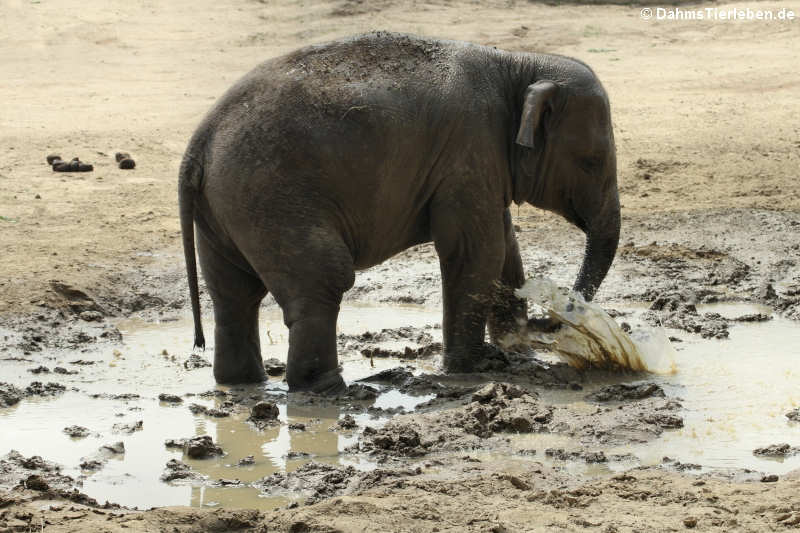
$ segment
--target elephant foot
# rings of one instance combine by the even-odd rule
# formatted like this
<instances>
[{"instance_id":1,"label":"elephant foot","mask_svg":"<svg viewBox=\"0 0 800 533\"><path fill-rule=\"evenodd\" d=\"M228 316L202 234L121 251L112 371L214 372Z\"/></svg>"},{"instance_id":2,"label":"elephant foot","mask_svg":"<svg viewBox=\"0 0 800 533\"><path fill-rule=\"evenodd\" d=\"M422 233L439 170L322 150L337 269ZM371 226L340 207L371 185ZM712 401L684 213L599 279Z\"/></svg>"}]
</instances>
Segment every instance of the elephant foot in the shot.
<instances>
[{"instance_id":1,"label":"elephant foot","mask_svg":"<svg viewBox=\"0 0 800 533\"><path fill-rule=\"evenodd\" d=\"M479 348L467 353L445 353L444 360L444 370L448 373L478 373L482 372L503 370L508 366L510 362L505 352L499 348L490 344L485 343Z\"/></svg>"},{"instance_id":2,"label":"elephant foot","mask_svg":"<svg viewBox=\"0 0 800 533\"><path fill-rule=\"evenodd\" d=\"M444 371L447 373L470 373L474 371L476 357L470 354L453 354L445 352L443 360Z\"/></svg>"},{"instance_id":3,"label":"elephant foot","mask_svg":"<svg viewBox=\"0 0 800 533\"><path fill-rule=\"evenodd\" d=\"M343 394L347 388L338 368L325 372L311 380L301 383L289 382L289 392L310 392L316 394L330 396L335 396Z\"/></svg>"},{"instance_id":4,"label":"elephant foot","mask_svg":"<svg viewBox=\"0 0 800 533\"><path fill-rule=\"evenodd\" d=\"M246 367L233 368L227 367L223 364L214 364L214 375L215 379L218 384L230 384L228 385L238 384L257 383L266 381L267 376L262 362L261 364L253 364Z\"/></svg>"}]
</instances>

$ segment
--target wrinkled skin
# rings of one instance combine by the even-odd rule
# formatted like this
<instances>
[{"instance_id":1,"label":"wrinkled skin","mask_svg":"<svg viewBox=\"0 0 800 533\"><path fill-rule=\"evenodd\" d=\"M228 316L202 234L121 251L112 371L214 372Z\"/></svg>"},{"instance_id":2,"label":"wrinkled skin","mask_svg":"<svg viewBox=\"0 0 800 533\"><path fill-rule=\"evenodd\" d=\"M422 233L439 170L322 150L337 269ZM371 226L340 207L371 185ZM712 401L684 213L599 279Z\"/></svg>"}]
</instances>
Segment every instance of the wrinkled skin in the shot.
<instances>
[{"instance_id":1,"label":"wrinkled skin","mask_svg":"<svg viewBox=\"0 0 800 533\"><path fill-rule=\"evenodd\" d=\"M335 328L342 294L354 284L354 274L416 244L433 241L440 259L444 307L444 362L447 372L467 372L491 347L483 343L487 324L493 341L512 323L526 320L526 305L512 295L525 279L509 210L509 204L526 202L561 215L587 233L586 254L574 288L590 300L613 262L619 234L619 211L614 144L608 99L594 73L581 62L560 56L512 53L466 43L431 40L395 34L375 33L303 49L263 63L230 89L211 111L190 141L180 173L181 219L195 322L195 345L204 346L197 289L194 242L213 303L216 318L214 372L217 382L236 383L264 380L257 325L259 304L269 290L281 307L290 333L287 378L290 389L334 393L344 386L337 369Z\"/></svg>"}]
</instances>

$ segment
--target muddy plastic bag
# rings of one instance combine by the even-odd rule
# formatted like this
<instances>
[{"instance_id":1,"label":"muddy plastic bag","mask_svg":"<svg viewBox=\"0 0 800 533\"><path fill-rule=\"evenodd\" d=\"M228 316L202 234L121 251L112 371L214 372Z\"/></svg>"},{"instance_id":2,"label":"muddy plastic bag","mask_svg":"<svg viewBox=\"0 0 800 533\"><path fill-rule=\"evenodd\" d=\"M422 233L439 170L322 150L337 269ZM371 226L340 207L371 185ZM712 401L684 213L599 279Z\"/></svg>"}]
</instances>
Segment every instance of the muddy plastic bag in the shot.
<instances>
[{"instance_id":1,"label":"muddy plastic bag","mask_svg":"<svg viewBox=\"0 0 800 533\"><path fill-rule=\"evenodd\" d=\"M676 369L674 361L675 351L662 328L637 328L629 335L598 305L585 301L581 295L560 287L550 279L531 279L515 292L520 297L540 306L561 323L561 329L552 333L545 333L526 326L518 334L511 334L501 343L507 345L520 344L546 346L576 368L596 367L617 370L647 371L657 373L674 373Z\"/></svg>"}]
</instances>

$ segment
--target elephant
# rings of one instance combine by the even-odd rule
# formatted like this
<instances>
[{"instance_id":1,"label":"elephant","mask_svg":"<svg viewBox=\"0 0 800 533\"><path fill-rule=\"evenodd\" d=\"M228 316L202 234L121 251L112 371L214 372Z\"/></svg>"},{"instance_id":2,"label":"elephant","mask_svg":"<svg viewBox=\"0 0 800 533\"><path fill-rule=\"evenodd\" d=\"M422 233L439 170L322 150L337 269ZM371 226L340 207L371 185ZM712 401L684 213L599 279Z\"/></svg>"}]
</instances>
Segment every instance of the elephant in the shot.
<instances>
[{"instance_id":1,"label":"elephant","mask_svg":"<svg viewBox=\"0 0 800 533\"><path fill-rule=\"evenodd\" d=\"M338 393L345 387L337 361L336 324L343 294L354 285L355 270L367 269L412 246L433 241L440 262L443 308L443 365L446 372L470 372L495 347L485 341L487 327L494 343L509 316L526 320L526 305L512 294L524 281L524 271L509 206L525 202L560 215L586 234L585 253L573 288L590 301L612 265L621 231L615 148L608 96L591 68L579 60L557 55L505 51L471 43L384 32L375 32L309 46L260 64L226 92L203 119L188 145L179 170L179 212L197 347L205 347L199 303L197 256L214 307L215 333L213 372L217 383L257 382L265 379L259 344L258 319L260 302L269 291L280 306L289 334L286 380L290 391ZM497 287L508 289L506 305L489 304Z\"/></svg>"}]
</instances>

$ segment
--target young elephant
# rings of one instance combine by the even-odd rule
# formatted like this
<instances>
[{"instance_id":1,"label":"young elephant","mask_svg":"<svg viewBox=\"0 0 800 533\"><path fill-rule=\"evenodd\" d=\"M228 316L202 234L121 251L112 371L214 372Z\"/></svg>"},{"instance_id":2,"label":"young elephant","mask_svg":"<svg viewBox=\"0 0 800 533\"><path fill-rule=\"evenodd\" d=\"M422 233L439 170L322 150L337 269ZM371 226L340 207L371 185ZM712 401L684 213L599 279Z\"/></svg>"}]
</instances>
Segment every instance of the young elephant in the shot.
<instances>
[{"instance_id":1,"label":"young elephant","mask_svg":"<svg viewBox=\"0 0 800 533\"><path fill-rule=\"evenodd\" d=\"M337 392L345 385L337 370L336 323L342 296L354 283L354 270L368 268L415 244L433 241L440 259L444 307L444 365L448 372L468 372L489 347L483 343L487 321L493 341L499 335L503 309L488 304L497 281L513 289L524 282L523 268L509 213L510 202L526 202L562 215L587 234L585 257L574 287L590 300L613 262L618 240L620 221L614 140L607 95L591 69L577 60L551 55L506 52L483 46L379 32L305 48L261 64L228 91L205 118L191 140L180 169L180 213L195 328L195 346L205 346L200 319L194 230L197 226L197 251L216 314L214 376L222 384L264 380L258 333L258 305L269 290L282 309L290 335L287 375L290 390ZM525 319L525 304L511 297L508 304L511 314Z\"/></svg>"}]
</instances>

